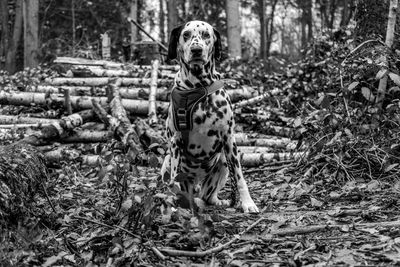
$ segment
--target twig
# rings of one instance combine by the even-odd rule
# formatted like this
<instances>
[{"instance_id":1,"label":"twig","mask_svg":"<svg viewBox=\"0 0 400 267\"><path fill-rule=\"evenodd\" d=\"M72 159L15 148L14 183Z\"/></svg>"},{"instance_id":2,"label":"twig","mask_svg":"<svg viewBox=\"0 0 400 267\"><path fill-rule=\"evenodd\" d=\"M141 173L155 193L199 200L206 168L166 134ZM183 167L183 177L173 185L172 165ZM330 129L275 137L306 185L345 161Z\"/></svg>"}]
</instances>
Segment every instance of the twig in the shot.
<instances>
[{"instance_id":1,"label":"twig","mask_svg":"<svg viewBox=\"0 0 400 267\"><path fill-rule=\"evenodd\" d=\"M78 216L74 215L73 218L80 220L83 220L100 225L106 227L114 229L115 228L119 229L133 237L138 238L140 238L140 236L135 234L124 228L117 225L109 225L102 223L98 221L93 220L89 218Z\"/></svg>"},{"instance_id":2,"label":"twig","mask_svg":"<svg viewBox=\"0 0 400 267\"><path fill-rule=\"evenodd\" d=\"M127 18L128 22L129 22L137 26L139 30L140 30L144 33L151 39L157 43L164 51L168 51L167 47L165 47L162 43L158 41L149 34L138 22L129 17Z\"/></svg>"},{"instance_id":3,"label":"twig","mask_svg":"<svg viewBox=\"0 0 400 267\"><path fill-rule=\"evenodd\" d=\"M276 236L282 236L293 235L306 234L316 232L323 230L334 229L340 229L344 227L348 227L350 229L364 228L387 227L400 227L400 220L395 221L391 221L381 222L370 223L348 224L344 224L322 225L318 225L300 226L283 229L278 230L270 232L266 235L267 237Z\"/></svg>"},{"instance_id":4,"label":"twig","mask_svg":"<svg viewBox=\"0 0 400 267\"><path fill-rule=\"evenodd\" d=\"M236 236L231 240L223 244L208 250L202 251L191 251L175 250L163 248L159 249L163 252L168 254L172 256L177 256L198 257L202 257L215 253L222 251L224 248L228 247L235 242L240 239L242 235L249 231L256 226L262 221L268 219L263 217L261 218L260 218L255 222L243 231L238 235L234 235Z\"/></svg>"},{"instance_id":5,"label":"twig","mask_svg":"<svg viewBox=\"0 0 400 267\"><path fill-rule=\"evenodd\" d=\"M153 244L150 248L151 248L151 249L156 255L160 260L164 261L166 260L166 256L161 253Z\"/></svg>"}]
</instances>

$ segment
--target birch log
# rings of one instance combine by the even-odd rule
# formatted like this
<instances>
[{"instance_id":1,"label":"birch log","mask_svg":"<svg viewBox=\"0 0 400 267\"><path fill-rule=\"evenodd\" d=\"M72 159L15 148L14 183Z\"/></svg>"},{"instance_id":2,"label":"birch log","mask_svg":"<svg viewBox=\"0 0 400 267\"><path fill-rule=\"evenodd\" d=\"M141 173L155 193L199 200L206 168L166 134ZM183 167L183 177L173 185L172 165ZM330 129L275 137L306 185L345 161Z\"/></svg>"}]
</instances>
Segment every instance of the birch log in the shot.
<instances>
[{"instance_id":1,"label":"birch log","mask_svg":"<svg viewBox=\"0 0 400 267\"><path fill-rule=\"evenodd\" d=\"M45 106L51 104L56 105L60 107L64 107L64 97L60 96L52 96L48 97L44 94L32 93L28 92L18 93L10 93L2 91L0 94L0 104L9 105L15 105L30 106L34 104ZM77 110L88 109L92 108L92 100L97 99L101 105L107 105L108 101L107 97L99 97L77 96L71 96L70 99L73 110ZM149 102L144 100L122 99L122 105L126 110L136 114L146 115L148 112ZM166 113L168 108L168 102L158 102L158 108L160 113Z\"/></svg>"},{"instance_id":2,"label":"birch log","mask_svg":"<svg viewBox=\"0 0 400 267\"><path fill-rule=\"evenodd\" d=\"M27 91L32 92L44 93L57 94L62 94L64 90L69 90L71 96L104 96L106 93L104 86L96 87L98 86L72 86L62 85L58 86L48 85L39 85L30 87L29 87ZM121 98L126 99L149 99L150 90L149 88L143 87L121 86L119 90ZM234 89L228 89L227 92L230 98L233 103L244 99L248 99L254 97L257 93L253 88L245 86L245 87ZM170 89L166 86L162 86L158 85L156 99L160 101L169 101L170 93Z\"/></svg>"},{"instance_id":3,"label":"birch log","mask_svg":"<svg viewBox=\"0 0 400 267\"><path fill-rule=\"evenodd\" d=\"M158 122L157 115L156 103L157 87L158 79L159 59L158 61L157 59L153 61L152 67L151 78L149 99L149 109L148 113L149 117L149 121L150 125L156 124Z\"/></svg>"},{"instance_id":4,"label":"birch log","mask_svg":"<svg viewBox=\"0 0 400 267\"><path fill-rule=\"evenodd\" d=\"M146 69L150 70L152 66L148 65L140 65L126 64L103 60L93 60L81 58L69 57L59 57L54 60L55 65L56 64L61 64L78 65L101 66L105 68L124 69ZM175 71L179 70L179 66L177 65L162 65L161 64L160 69L165 70L170 70Z\"/></svg>"},{"instance_id":5,"label":"birch log","mask_svg":"<svg viewBox=\"0 0 400 267\"><path fill-rule=\"evenodd\" d=\"M59 77L49 78L45 79L45 83L55 86L65 85L84 86L104 86L108 84L112 81L112 78L104 77L97 77L81 78ZM147 78L125 78L127 77L121 79L122 86L126 86L133 85L139 86L143 85L150 86L151 79ZM173 81L169 79L161 79L158 81L158 85L163 86L170 85Z\"/></svg>"}]
</instances>

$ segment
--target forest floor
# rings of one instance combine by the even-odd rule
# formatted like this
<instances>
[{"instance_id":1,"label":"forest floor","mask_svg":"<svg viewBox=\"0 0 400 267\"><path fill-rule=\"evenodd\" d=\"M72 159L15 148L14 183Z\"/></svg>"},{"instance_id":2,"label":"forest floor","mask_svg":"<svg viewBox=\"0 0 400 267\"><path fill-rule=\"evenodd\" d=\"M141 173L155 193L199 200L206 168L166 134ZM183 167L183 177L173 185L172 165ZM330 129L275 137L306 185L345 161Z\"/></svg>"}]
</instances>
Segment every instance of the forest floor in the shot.
<instances>
[{"instance_id":1,"label":"forest floor","mask_svg":"<svg viewBox=\"0 0 400 267\"><path fill-rule=\"evenodd\" d=\"M69 163L53 172L50 179L53 187L48 190L49 198L41 197L36 200L37 215L27 217L15 227L5 227L2 232L0 246L0 265L5 266L215 266L396 266L400 261L399 214L398 201L400 194L399 185L375 181L338 181L333 178L327 181L313 181L300 173L301 165L288 164L279 168L266 168L262 169L250 168L244 170L251 194L261 210L260 214L243 214L239 208L220 208L210 207L195 216L187 209L175 208L168 214L168 205L159 213L160 201L167 199L157 180L158 168L142 168L138 179L127 178L128 193L133 195L121 204L120 184L106 175L102 177L94 170Z\"/></svg>"},{"instance_id":2,"label":"forest floor","mask_svg":"<svg viewBox=\"0 0 400 267\"><path fill-rule=\"evenodd\" d=\"M315 95L306 105L298 84L310 84L299 79L300 74L292 74L292 68L284 81L280 75L261 78L278 83L272 87L260 80L254 87L267 94L271 88L278 88L283 94L263 99L262 103L247 105L237 112L239 132L270 134L267 130L271 120L278 117L279 129L291 127L309 135L311 142L298 146L307 149L308 157L262 164L257 167L242 167L252 196L260 210L260 214L244 214L239 207L211 207L194 211L180 207L171 191L159 178L160 164L165 155L162 145L151 144L145 150L146 155L153 153L142 166L130 166L126 148L113 138L105 142L64 144L59 139L48 148L68 147L100 157L104 160L96 166L82 164L70 156L56 166L50 166L45 190L39 189L28 207L13 205L21 212L10 218L0 212L0 266L258 266L400 266L400 211L399 207L400 187L398 180L400 169L398 162L400 151L398 126L400 122L400 106L396 101L391 105L393 117L377 117L376 109L358 103L344 107L342 95ZM46 102L46 107L19 107L0 110L0 115L18 115L34 111L46 115L61 111L57 119L65 115L63 110L46 110L52 106ZM246 84L248 73L237 71L228 75ZM292 118L287 114L276 112L270 108L284 109L285 104L292 115L295 108L300 117ZM156 131L163 129L165 115L161 115ZM20 131L11 129L13 137L24 138ZM231 191L228 184L221 194L227 197ZM23 84L9 90L19 94ZM8 76L4 76L3 83L12 85ZM298 106L293 104L297 97L301 100ZM3 142L0 133L0 144L5 145L11 142ZM18 80L27 83L23 74ZM0 200L4 191L0 187ZM302 73L304 66L297 70Z\"/></svg>"}]
</instances>

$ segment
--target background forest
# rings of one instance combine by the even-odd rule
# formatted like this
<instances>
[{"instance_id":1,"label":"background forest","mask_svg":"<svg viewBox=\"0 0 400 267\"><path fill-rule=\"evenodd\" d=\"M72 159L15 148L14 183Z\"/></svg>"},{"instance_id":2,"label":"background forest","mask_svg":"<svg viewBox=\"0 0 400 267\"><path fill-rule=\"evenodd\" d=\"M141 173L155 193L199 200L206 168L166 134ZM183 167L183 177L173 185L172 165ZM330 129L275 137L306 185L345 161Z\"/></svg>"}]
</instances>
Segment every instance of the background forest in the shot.
<instances>
[{"instance_id":1,"label":"background forest","mask_svg":"<svg viewBox=\"0 0 400 267\"><path fill-rule=\"evenodd\" d=\"M224 47L231 47L229 51L231 57L241 56L244 60L263 59L269 64L283 60L292 60L301 58L307 45L327 34L336 32L341 29L350 29L352 38L363 38L372 34L383 36L386 30L385 23L387 17L388 1L320 0L286 1L288 0L228 1L207 1L174 0L146 1L142 0L130 1L97 1L75 0L65 1L43 0L25 1L21 0L1 1L0 69L5 69L12 73L24 67L24 55L33 62L25 62L25 67L34 66L40 63L49 62L57 56L69 55L90 58L99 58L101 54L101 34L108 33L111 37L112 59L119 60L128 59L126 50L137 42L150 39L126 20L128 16L137 21L156 39L164 44L168 44L168 35L172 28L188 20L199 19L207 21L218 29L224 38ZM239 30L239 34L228 34L228 29ZM227 28L227 23L233 24Z\"/></svg>"},{"instance_id":2,"label":"background forest","mask_svg":"<svg viewBox=\"0 0 400 267\"><path fill-rule=\"evenodd\" d=\"M339 266L398 266L400 246L400 57L398 0L120 0L0 0L0 266ZM171 86L178 66L165 60L169 34L173 28L187 21L196 19L207 21L222 34L223 56L216 68L222 75L235 112L236 138L244 172L252 196L260 209L260 214L243 214L239 207L188 209L192 195L181 198L160 178L159 170L168 147L163 134ZM226 197L232 189L228 186L222 192Z\"/></svg>"}]
</instances>

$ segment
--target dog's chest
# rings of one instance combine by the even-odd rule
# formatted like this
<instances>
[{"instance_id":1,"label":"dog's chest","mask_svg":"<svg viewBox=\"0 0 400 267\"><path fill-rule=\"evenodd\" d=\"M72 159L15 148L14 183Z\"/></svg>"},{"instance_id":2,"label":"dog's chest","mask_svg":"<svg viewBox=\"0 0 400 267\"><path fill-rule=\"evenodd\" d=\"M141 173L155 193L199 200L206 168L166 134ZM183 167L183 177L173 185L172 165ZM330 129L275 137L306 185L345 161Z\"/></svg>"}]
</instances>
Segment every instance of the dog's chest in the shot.
<instances>
[{"instance_id":1,"label":"dog's chest","mask_svg":"<svg viewBox=\"0 0 400 267\"><path fill-rule=\"evenodd\" d=\"M192 130L188 132L188 140L186 147L187 152L198 159L202 160L206 160L220 151L224 141L224 138L230 133L233 123L233 117L229 99L224 89L220 89L208 96L204 100L196 105L192 116L193 126Z\"/></svg>"},{"instance_id":2,"label":"dog's chest","mask_svg":"<svg viewBox=\"0 0 400 267\"><path fill-rule=\"evenodd\" d=\"M232 113L224 90L219 90L216 92L208 96L206 100L198 104L193 115L193 128L189 133L187 151L194 156L201 159L205 159L213 155L221 149L224 139L223 139L229 131L231 123L228 123L232 116Z\"/></svg>"}]
</instances>

